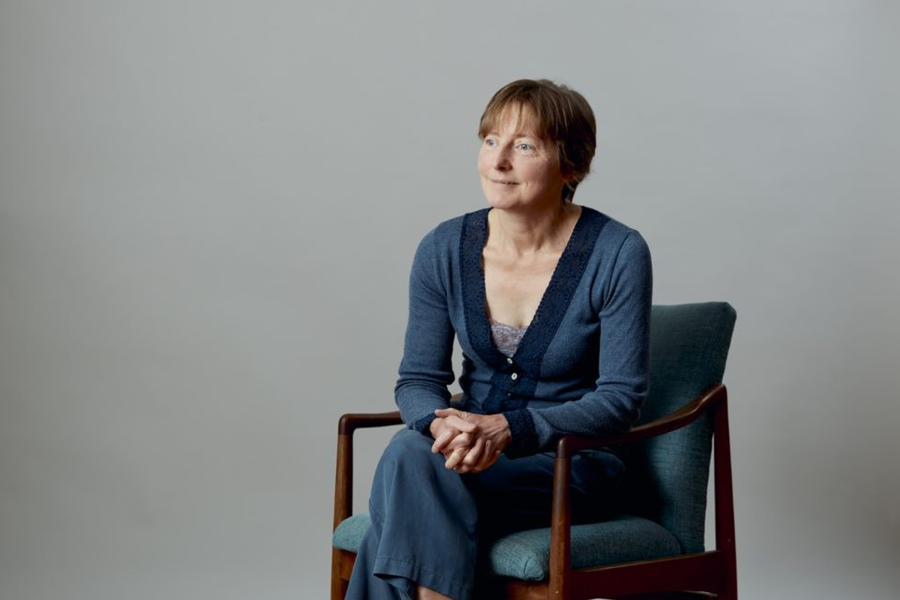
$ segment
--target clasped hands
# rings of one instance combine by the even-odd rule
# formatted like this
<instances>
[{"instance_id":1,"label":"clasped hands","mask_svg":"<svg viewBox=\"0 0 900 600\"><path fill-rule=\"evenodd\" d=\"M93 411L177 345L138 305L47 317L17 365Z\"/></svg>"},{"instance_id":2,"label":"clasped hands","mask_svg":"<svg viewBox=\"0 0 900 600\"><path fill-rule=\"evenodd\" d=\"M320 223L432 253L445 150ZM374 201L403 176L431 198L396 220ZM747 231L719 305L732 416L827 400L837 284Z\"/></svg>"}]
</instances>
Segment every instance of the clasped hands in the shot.
<instances>
[{"instance_id":1,"label":"clasped hands","mask_svg":"<svg viewBox=\"0 0 900 600\"><path fill-rule=\"evenodd\" d=\"M445 467L461 474L482 472L494 465L510 442L511 434L507 420L503 414L482 415L449 408L434 410L437 417L430 425L430 431L435 441L432 447L432 452L441 454L446 458Z\"/></svg>"}]
</instances>

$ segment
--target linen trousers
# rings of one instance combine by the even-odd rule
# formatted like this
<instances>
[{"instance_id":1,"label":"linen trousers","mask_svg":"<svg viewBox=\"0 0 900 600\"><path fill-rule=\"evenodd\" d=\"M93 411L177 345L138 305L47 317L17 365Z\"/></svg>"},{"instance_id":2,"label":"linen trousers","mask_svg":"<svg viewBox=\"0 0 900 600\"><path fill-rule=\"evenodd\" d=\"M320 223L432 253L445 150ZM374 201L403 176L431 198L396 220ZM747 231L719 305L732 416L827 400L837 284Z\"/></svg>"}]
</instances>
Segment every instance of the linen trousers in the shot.
<instances>
[{"instance_id":1,"label":"linen trousers","mask_svg":"<svg viewBox=\"0 0 900 600\"><path fill-rule=\"evenodd\" d=\"M443 455L430 452L434 440L412 429L402 429L394 435L381 457L375 472L369 502L371 526L360 545L345 600L415 600L417 586L422 585L456 600L496 597L489 587L497 583L489 575L488 550L495 540L510 532L550 526L555 454L548 452L512 459L504 455L488 470L474 474L459 474L446 468ZM624 471L624 465L618 457L607 451L573 456L571 497L574 523L598 521L608 516L613 507L613 492Z\"/></svg>"}]
</instances>

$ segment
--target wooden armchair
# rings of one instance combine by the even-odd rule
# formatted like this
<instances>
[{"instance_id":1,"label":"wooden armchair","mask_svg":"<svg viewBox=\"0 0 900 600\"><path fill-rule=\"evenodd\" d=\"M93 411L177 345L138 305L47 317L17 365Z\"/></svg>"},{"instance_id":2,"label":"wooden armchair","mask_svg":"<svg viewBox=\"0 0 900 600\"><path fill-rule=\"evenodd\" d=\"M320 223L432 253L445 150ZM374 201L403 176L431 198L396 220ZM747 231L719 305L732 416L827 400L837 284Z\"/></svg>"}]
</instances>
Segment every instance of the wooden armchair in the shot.
<instances>
[{"instance_id":1,"label":"wooden armchair","mask_svg":"<svg viewBox=\"0 0 900 600\"><path fill-rule=\"evenodd\" d=\"M497 541L491 552L491 565L506 598L524 600L551 599L629 598L636 600L716 597L729 600L738 598L727 399L727 390L721 382L736 315L730 304L710 303L653 307L651 327L651 387L641 423L624 435L600 438L566 436L559 441L556 452L551 527L513 533ZM332 600L343 599L355 559L355 552L369 525L368 515L352 515L353 435L356 429L402 424L398 411L378 414L345 414L339 421L334 514ZM622 493L621 514L603 523L572 525L569 495L572 457L579 451L613 446L628 447L627 474ZM715 449L715 550L703 549L707 484L712 444Z\"/></svg>"}]
</instances>

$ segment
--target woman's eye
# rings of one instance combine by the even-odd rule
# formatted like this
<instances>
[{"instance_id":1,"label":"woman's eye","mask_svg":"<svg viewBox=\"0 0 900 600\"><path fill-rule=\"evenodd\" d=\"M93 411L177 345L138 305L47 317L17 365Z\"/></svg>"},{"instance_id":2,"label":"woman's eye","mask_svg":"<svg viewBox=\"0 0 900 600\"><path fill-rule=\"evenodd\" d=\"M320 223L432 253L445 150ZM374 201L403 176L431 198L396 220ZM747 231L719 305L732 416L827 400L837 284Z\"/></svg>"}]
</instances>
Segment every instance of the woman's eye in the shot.
<instances>
[{"instance_id":1,"label":"woman's eye","mask_svg":"<svg viewBox=\"0 0 900 600\"><path fill-rule=\"evenodd\" d=\"M489 146L493 146L495 142L494 141L492 138L486 138L484 141L485 144Z\"/></svg>"},{"instance_id":2,"label":"woman's eye","mask_svg":"<svg viewBox=\"0 0 900 600\"><path fill-rule=\"evenodd\" d=\"M520 143L519 147L526 151L532 151L535 149L533 145L525 143Z\"/></svg>"}]
</instances>

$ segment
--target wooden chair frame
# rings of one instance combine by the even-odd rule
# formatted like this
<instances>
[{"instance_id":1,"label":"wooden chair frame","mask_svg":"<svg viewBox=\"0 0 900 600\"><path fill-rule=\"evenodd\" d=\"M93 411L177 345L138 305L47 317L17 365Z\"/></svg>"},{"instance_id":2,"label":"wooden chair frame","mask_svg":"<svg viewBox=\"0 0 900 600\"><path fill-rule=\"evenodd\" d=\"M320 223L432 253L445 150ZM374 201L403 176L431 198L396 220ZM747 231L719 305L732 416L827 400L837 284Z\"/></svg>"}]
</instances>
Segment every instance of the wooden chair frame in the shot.
<instances>
[{"instance_id":1,"label":"wooden chair frame","mask_svg":"<svg viewBox=\"0 0 900 600\"><path fill-rule=\"evenodd\" d=\"M636 427L622 435L598 438L566 436L559 440L557 447L552 500L551 539L548 581L530 582L509 579L504 583L505 598L517 600L586 600L599 597L637 600L716 597L722 600L737 600L737 582L733 500L726 386L719 384L677 411L661 419ZM629 444L668 433L691 424L707 410L713 411L715 522L716 548L706 552L578 570L571 569L571 518L569 494L572 456L582 450ZM403 424L398 411L373 414L345 414L339 420L333 529L352 514L353 436L356 429ZM355 553L333 548L331 600L343 600L356 557Z\"/></svg>"}]
</instances>

